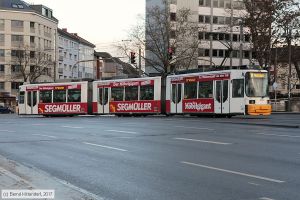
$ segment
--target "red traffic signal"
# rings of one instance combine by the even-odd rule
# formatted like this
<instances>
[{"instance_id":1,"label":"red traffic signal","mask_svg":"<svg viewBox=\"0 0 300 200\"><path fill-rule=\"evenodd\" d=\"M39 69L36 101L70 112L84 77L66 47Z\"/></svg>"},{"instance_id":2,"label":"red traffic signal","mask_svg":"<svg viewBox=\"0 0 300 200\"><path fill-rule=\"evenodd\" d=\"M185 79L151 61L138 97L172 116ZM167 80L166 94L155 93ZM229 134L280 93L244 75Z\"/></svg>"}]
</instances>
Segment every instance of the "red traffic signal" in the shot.
<instances>
[{"instance_id":1,"label":"red traffic signal","mask_svg":"<svg viewBox=\"0 0 300 200\"><path fill-rule=\"evenodd\" d=\"M135 64L136 62L135 58L136 60L136 57L135 52L130 52L130 60L131 64Z\"/></svg>"}]
</instances>

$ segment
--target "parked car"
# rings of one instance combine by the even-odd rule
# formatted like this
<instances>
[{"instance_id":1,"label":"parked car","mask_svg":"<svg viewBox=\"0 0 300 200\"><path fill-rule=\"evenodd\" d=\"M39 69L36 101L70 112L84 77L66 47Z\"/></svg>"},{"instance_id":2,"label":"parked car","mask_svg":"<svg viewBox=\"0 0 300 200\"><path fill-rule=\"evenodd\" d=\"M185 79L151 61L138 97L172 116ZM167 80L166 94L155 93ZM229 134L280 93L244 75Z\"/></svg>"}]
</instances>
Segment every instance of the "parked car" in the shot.
<instances>
[{"instance_id":1,"label":"parked car","mask_svg":"<svg viewBox=\"0 0 300 200\"><path fill-rule=\"evenodd\" d=\"M8 107L0 106L0 112L1 114L10 113L14 113L14 111Z\"/></svg>"}]
</instances>

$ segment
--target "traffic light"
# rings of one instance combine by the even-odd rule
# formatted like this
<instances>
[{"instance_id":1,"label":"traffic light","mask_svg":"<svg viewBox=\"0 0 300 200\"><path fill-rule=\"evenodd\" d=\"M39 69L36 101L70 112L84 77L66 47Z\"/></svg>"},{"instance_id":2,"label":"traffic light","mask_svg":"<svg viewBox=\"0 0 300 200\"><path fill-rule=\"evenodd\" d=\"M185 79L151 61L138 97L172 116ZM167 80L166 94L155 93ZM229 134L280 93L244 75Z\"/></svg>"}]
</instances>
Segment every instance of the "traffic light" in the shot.
<instances>
[{"instance_id":1,"label":"traffic light","mask_svg":"<svg viewBox=\"0 0 300 200\"><path fill-rule=\"evenodd\" d=\"M136 62L135 58L136 60L136 57L135 52L130 52L130 60L131 64L135 64Z\"/></svg>"},{"instance_id":2,"label":"traffic light","mask_svg":"<svg viewBox=\"0 0 300 200\"><path fill-rule=\"evenodd\" d=\"M171 60L172 60L173 52L173 50L170 46L168 49L168 59Z\"/></svg>"}]
</instances>

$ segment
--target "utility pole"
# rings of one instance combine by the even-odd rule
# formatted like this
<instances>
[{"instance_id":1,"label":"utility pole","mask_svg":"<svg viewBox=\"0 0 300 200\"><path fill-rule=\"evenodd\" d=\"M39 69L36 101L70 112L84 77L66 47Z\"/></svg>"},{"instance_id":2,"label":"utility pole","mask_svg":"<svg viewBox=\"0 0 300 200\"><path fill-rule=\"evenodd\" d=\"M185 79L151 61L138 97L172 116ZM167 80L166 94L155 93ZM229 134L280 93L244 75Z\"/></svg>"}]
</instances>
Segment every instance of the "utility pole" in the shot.
<instances>
[{"instance_id":1,"label":"utility pole","mask_svg":"<svg viewBox=\"0 0 300 200\"><path fill-rule=\"evenodd\" d=\"M288 61L289 65L288 72L288 89L287 87L288 91L288 112L291 112L291 78L292 74L291 69L292 65L291 67L292 50L291 45L292 34L291 36L292 32L292 30L290 26L287 30L288 33L287 34L288 50Z\"/></svg>"},{"instance_id":2,"label":"utility pole","mask_svg":"<svg viewBox=\"0 0 300 200\"><path fill-rule=\"evenodd\" d=\"M139 76L140 78L142 74L141 65L141 47L139 47L139 61L138 66L139 72Z\"/></svg>"}]
</instances>

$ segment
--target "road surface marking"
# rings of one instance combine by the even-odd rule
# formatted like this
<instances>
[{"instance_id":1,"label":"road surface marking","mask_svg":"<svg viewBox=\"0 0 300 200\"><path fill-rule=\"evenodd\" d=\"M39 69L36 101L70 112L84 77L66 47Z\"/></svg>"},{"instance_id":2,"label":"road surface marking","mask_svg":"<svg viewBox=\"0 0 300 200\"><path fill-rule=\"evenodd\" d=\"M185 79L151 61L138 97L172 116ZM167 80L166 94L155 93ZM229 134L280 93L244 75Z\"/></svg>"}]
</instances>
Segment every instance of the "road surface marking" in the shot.
<instances>
[{"instance_id":1,"label":"road surface marking","mask_svg":"<svg viewBox=\"0 0 300 200\"><path fill-rule=\"evenodd\" d=\"M135 134L139 134L136 132L128 131L114 130L106 130L104 131L113 132L124 133Z\"/></svg>"},{"instance_id":2,"label":"road surface marking","mask_svg":"<svg viewBox=\"0 0 300 200\"><path fill-rule=\"evenodd\" d=\"M226 145L230 145L233 143L226 143L213 141L201 140L186 138L172 138L178 140L192 141L197 142L208 143L213 144Z\"/></svg>"},{"instance_id":3,"label":"road surface marking","mask_svg":"<svg viewBox=\"0 0 300 200\"><path fill-rule=\"evenodd\" d=\"M80 129L84 127L69 126L62 126L63 128L67 128Z\"/></svg>"},{"instance_id":4,"label":"road surface marking","mask_svg":"<svg viewBox=\"0 0 300 200\"><path fill-rule=\"evenodd\" d=\"M276 199L266 198L268 197L263 197L259 199L262 200L274 200Z\"/></svg>"},{"instance_id":5,"label":"road surface marking","mask_svg":"<svg viewBox=\"0 0 300 200\"><path fill-rule=\"evenodd\" d=\"M48 135L40 134L33 134L31 135L37 136L41 136L51 138L58 138L55 136Z\"/></svg>"},{"instance_id":6,"label":"road surface marking","mask_svg":"<svg viewBox=\"0 0 300 200\"><path fill-rule=\"evenodd\" d=\"M234 171L218 168L210 166L198 164L193 163L189 162L181 161L181 163L194 166L200 167L213 170L224 172L237 175L244 176L252 178L254 178L267 181L272 182L279 183L283 183L286 181L283 181L275 179L259 176L245 173Z\"/></svg>"},{"instance_id":7,"label":"road surface marking","mask_svg":"<svg viewBox=\"0 0 300 200\"><path fill-rule=\"evenodd\" d=\"M128 151L128 150L117 148L109 146L102 145L96 144L86 142L82 142L85 144L99 147L110 149L121 151L125 152Z\"/></svg>"},{"instance_id":8,"label":"road surface marking","mask_svg":"<svg viewBox=\"0 0 300 200\"><path fill-rule=\"evenodd\" d=\"M248 182L248 184L256 186L261 186L259 184L251 182Z\"/></svg>"},{"instance_id":9,"label":"road surface marking","mask_svg":"<svg viewBox=\"0 0 300 200\"><path fill-rule=\"evenodd\" d=\"M214 129L207 128L195 127L181 126L176 126L174 127L181 128L186 128L191 129L204 130L214 131Z\"/></svg>"},{"instance_id":10,"label":"road surface marking","mask_svg":"<svg viewBox=\"0 0 300 200\"><path fill-rule=\"evenodd\" d=\"M37 126L43 126L47 124L32 124L30 125Z\"/></svg>"},{"instance_id":11,"label":"road surface marking","mask_svg":"<svg viewBox=\"0 0 300 200\"><path fill-rule=\"evenodd\" d=\"M254 134L261 135L272 136L283 137L296 138L300 138L300 136L290 135L276 134L261 133L256 133Z\"/></svg>"},{"instance_id":12,"label":"road surface marking","mask_svg":"<svg viewBox=\"0 0 300 200\"><path fill-rule=\"evenodd\" d=\"M17 131L5 130L0 130L0 132L5 132L12 133Z\"/></svg>"}]
</instances>

